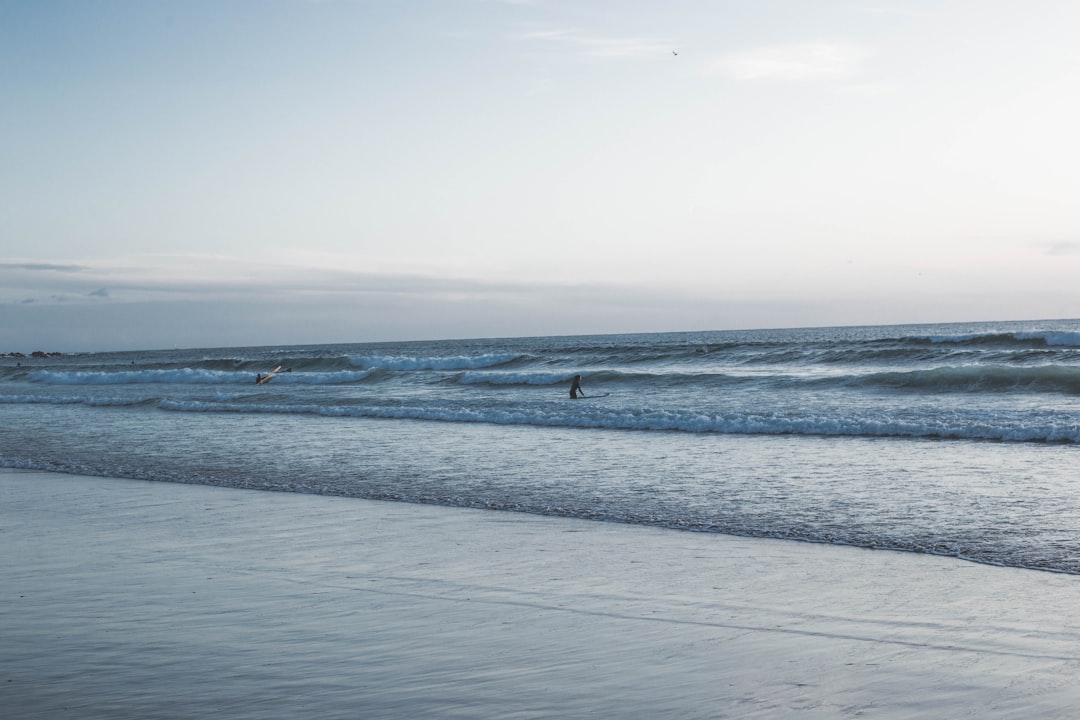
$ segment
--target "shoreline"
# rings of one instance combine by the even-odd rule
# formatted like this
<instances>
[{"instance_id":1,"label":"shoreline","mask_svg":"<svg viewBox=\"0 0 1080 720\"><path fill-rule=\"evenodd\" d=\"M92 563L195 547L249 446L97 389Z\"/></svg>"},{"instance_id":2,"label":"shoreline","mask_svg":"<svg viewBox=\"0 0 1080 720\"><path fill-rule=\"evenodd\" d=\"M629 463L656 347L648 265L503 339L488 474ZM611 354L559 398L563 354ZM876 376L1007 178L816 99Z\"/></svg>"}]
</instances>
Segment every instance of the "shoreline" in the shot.
<instances>
[{"instance_id":1,"label":"shoreline","mask_svg":"<svg viewBox=\"0 0 1080 720\"><path fill-rule=\"evenodd\" d=\"M822 717L939 718L970 714L985 718L1067 718L1080 706L1080 580L1073 575L986 565L947 556L756 538L441 506L0 469L0 707L13 717L151 718L162 717L621 717Z\"/></svg>"},{"instance_id":2,"label":"shoreline","mask_svg":"<svg viewBox=\"0 0 1080 720\"><path fill-rule=\"evenodd\" d=\"M896 547L877 543L872 544L775 534L756 534L687 525L665 524L661 522L630 521L614 518L567 514L492 505L487 506L458 504L426 499L401 499L394 497L370 497L342 492L315 492L287 487L248 485L232 485L210 481L152 480L136 477L117 477L29 467L0 467L0 475L7 473L37 473L108 481L161 483L244 491L306 495L351 501L398 504L485 512L496 512L574 522L613 524L629 528L639 528L663 531L721 536L736 539L773 541L826 546L891 553L898 553L957 560L979 566L1080 577L1080 570L1034 565L1014 565L960 553Z\"/></svg>"}]
</instances>

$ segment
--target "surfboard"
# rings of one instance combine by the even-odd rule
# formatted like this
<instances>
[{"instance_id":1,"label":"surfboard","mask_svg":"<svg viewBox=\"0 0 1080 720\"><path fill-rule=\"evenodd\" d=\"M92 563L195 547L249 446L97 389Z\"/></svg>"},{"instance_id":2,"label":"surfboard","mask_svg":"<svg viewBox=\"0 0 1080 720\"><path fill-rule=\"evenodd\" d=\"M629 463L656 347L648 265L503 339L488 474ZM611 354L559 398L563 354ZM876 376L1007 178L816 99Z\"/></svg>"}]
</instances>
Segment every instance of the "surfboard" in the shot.
<instances>
[{"instance_id":1,"label":"surfboard","mask_svg":"<svg viewBox=\"0 0 1080 720\"><path fill-rule=\"evenodd\" d=\"M267 382L277 374L283 366L279 365L272 371L265 376L258 380L257 384L261 385Z\"/></svg>"}]
</instances>

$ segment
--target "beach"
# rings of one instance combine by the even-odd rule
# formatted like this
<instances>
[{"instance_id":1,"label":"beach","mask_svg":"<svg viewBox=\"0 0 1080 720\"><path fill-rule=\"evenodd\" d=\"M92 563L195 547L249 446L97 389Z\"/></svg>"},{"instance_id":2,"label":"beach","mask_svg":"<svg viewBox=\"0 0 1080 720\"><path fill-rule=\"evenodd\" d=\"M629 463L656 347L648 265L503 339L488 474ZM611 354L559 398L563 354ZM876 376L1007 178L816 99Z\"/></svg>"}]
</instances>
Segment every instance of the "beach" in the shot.
<instances>
[{"instance_id":1,"label":"beach","mask_svg":"<svg viewBox=\"0 0 1080 720\"><path fill-rule=\"evenodd\" d=\"M1072 575L997 567L937 556L664 529L471 509L2 469L0 492L0 715L11 718L346 718L578 718L838 718L1072 718L1080 703L1080 579Z\"/></svg>"}]
</instances>

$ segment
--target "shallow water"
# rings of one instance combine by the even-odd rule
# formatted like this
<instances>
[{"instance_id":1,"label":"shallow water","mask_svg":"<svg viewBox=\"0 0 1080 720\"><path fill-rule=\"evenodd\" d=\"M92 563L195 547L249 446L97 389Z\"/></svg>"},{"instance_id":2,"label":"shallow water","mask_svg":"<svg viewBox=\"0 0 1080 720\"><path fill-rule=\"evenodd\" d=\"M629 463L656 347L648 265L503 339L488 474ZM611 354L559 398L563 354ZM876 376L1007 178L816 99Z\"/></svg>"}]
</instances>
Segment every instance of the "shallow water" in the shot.
<instances>
[{"instance_id":1,"label":"shallow water","mask_svg":"<svg viewBox=\"0 0 1080 720\"><path fill-rule=\"evenodd\" d=\"M830 718L859 714L882 718L1072 718L1079 700L1076 577L985 567L948 559L797 543L785 543L492 512L32 473L0 475L0 713L23 720L71 717L116 720L207 717L254 718L658 718Z\"/></svg>"}]
</instances>

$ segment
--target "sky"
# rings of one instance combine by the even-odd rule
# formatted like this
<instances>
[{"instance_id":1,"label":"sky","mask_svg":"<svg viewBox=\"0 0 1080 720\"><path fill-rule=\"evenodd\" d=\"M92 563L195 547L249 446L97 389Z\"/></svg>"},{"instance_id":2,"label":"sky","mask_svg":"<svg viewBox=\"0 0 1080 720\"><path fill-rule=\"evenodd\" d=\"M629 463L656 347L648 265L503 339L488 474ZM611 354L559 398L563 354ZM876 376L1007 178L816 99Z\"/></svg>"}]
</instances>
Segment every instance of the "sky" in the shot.
<instances>
[{"instance_id":1,"label":"sky","mask_svg":"<svg viewBox=\"0 0 1080 720\"><path fill-rule=\"evenodd\" d=\"M75 351L1080 317L1080 43L1080 4L1069 0L590 0L0 0L0 351Z\"/></svg>"}]
</instances>

